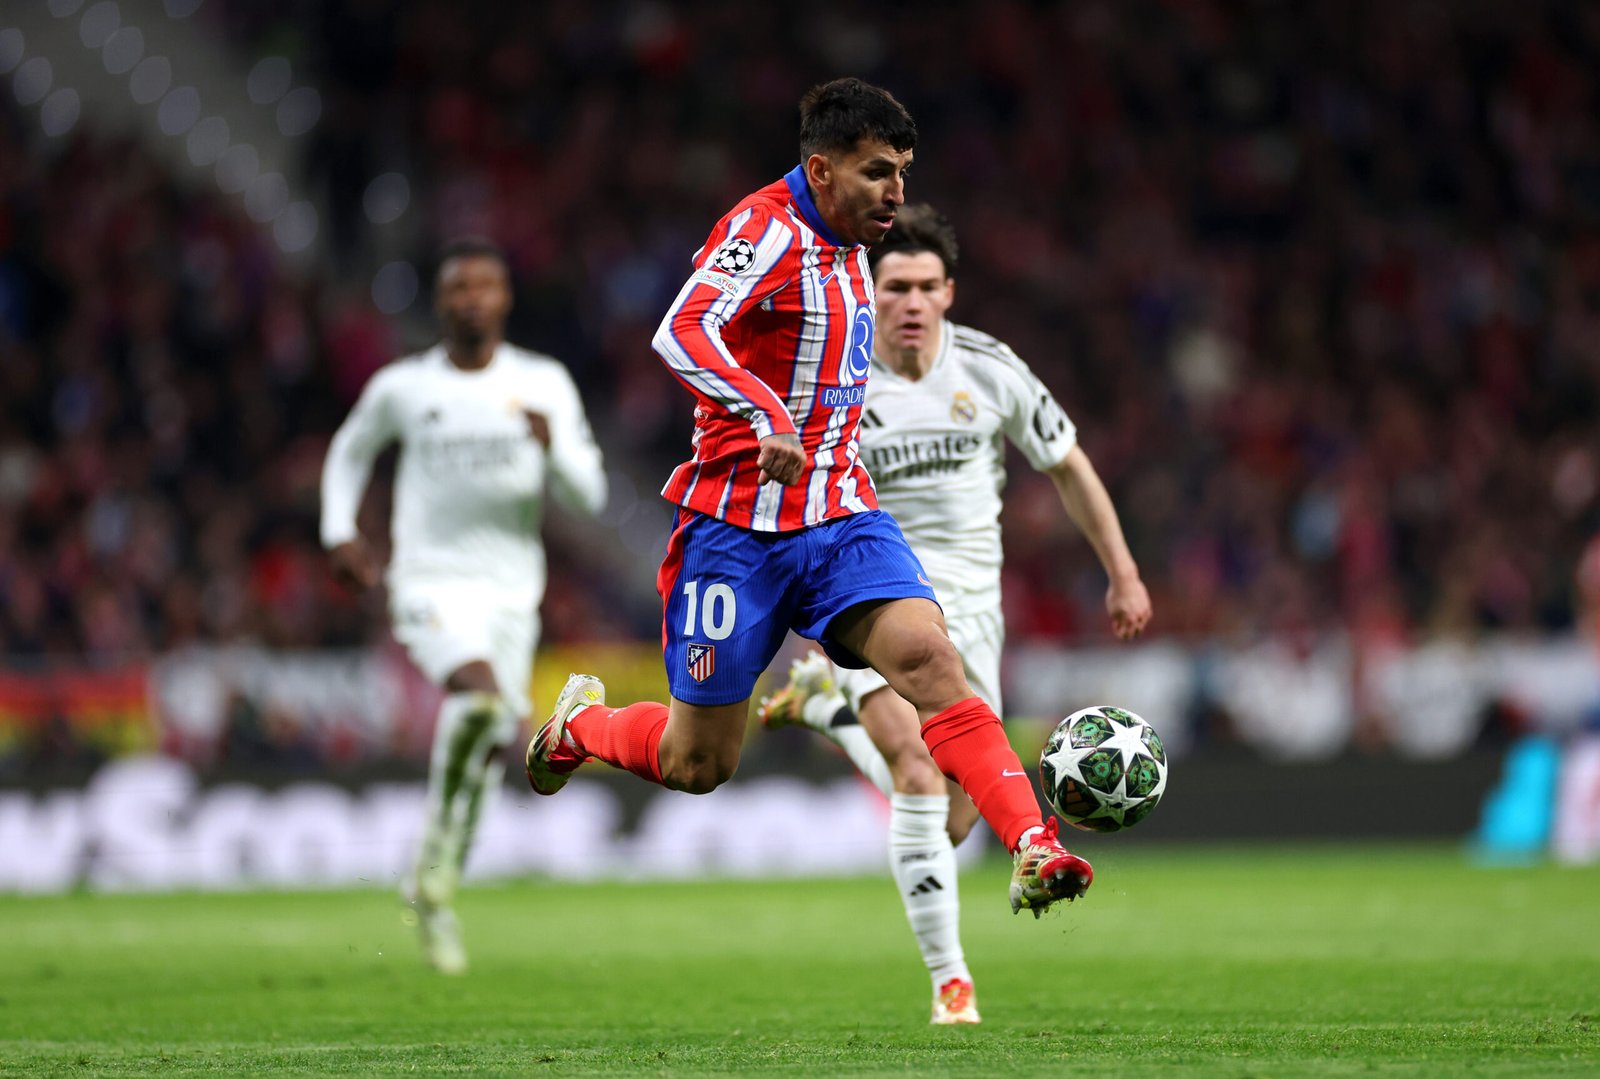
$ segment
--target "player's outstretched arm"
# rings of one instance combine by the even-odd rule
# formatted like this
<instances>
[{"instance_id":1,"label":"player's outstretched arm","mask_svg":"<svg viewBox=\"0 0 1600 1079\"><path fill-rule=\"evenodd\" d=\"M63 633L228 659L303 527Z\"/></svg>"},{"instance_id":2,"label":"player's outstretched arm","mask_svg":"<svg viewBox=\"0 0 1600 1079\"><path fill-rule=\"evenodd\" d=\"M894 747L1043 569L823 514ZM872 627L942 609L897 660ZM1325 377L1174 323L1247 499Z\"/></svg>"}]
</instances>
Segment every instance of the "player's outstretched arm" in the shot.
<instances>
[{"instance_id":1,"label":"player's outstretched arm","mask_svg":"<svg viewBox=\"0 0 1600 1079\"><path fill-rule=\"evenodd\" d=\"M1148 592L1140 577L1137 565L1128 547L1113 502L1082 446L1075 445L1059 463L1047 470L1070 518L1090 542L1109 578L1106 605L1117 638L1127 640L1142 632L1153 613Z\"/></svg>"},{"instance_id":2,"label":"player's outstretched arm","mask_svg":"<svg viewBox=\"0 0 1600 1079\"><path fill-rule=\"evenodd\" d=\"M552 414L548 419L546 444L550 455L552 491L564 506L594 517L604 508L608 493L608 484L601 451L595 439L576 386L563 372L562 383L552 402Z\"/></svg>"},{"instance_id":3,"label":"player's outstretched arm","mask_svg":"<svg viewBox=\"0 0 1600 1079\"><path fill-rule=\"evenodd\" d=\"M381 372L368 383L357 402L331 440L321 475L321 510L320 533L323 546L333 557L335 574L352 587L365 588L377 582L376 562L359 533L357 515L376 455L398 436L389 407L386 373Z\"/></svg>"},{"instance_id":4,"label":"player's outstretched arm","mask_svg":"<svg viewBox=\"0 0 1600 1079\"><path fill-rule=\"evenodd\" d=\"M747 420L757 439L765 440L771 435L796 433L797 427L781 395L742 365L723 339L723 329L785 285L798 271L798 249L791 231L765 211L751 213L737 232L726 235L716 232L698 255L695 269L660 324L651 345L671 373L694 394Z\"/></svg>"}]
</instances>

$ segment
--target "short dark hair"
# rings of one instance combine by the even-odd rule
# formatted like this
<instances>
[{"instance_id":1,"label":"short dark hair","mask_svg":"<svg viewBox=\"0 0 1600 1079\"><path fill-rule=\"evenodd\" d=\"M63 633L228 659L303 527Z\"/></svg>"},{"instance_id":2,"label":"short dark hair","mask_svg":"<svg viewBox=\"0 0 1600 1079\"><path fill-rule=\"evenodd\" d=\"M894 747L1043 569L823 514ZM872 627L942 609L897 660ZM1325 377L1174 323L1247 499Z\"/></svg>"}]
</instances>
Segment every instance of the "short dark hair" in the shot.
<instances>
[{"instance_id":1,"label":"short dark hair","mask_svg":"<svg viewBox=\"0 0 1600 1079\"><path fill-rule=\"evenodd\" d=\"M959 247L954 229L946 218L928 203L907 204L898 211L892 228L882 241L868 249L868 256L874 274L884 257L893 254L914 254L930 251L941 260L947 278L955 278L958 263Z\"/></svg>"},{"instance_id":2,"label":"short dark hair","mask_svg":"<svg viewBox=\"0 0 1600 1079\"><path fill-rule=\"evenodd\" d=\"M800 152L803 160L814 154L848 152L863 138L879 139L899 152L915 148L917 133L915 123L904 107L887 91L852 76L813 86L800 100Z\"/></svg>"},{"instance_id":3,"label":"short dark hair","mask_svg":"<svg viewBox=\"0 0 1600 1079\"><path fill-rule=\"evenodd\" d=\"M492 259L500 263L509 280L512 273L508 257L502 248L487 238L472 236L454 239L441 246L436 256L434 277L436 282L445 267L452 259L468 257L484 257Z\"/></svg>"}]
</instances>

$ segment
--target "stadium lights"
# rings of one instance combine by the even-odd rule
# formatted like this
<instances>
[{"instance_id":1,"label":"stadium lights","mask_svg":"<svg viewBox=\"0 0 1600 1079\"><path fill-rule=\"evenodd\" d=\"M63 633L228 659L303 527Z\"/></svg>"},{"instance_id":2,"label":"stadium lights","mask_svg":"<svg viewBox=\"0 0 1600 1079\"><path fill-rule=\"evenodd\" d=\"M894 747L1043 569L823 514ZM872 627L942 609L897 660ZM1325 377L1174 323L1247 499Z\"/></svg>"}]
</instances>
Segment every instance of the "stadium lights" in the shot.
<instances>
[{"instance_id":1,"label":"stadium lights","mask_svg":"<svg viewBox=\"0 0 1600 1079\"><path fill-rule=\"evenodd\" d=\"M274 237L280 248L287 253L295 253L305 250L315 241L319 225L315 209L309 201L301 200L289 204L273 223Z\"/></svg>"},{"instance_id":2,"label":"stadium lights","mask_svg":"<svg viewBox=\"0 0 1600 1079\"><path fill-rule=\"evenodd\" d=\"M12 79L12 88L17 101L23 105L34 105L43 100L49 91L53 80L53 71L49 60L44 57L34 57L21 63L16 69Z\"/></svg>"},{"instance_id":3,"label":"stadium lights","mask_svg":"<svg viewBox=\"0 0 1600 1079\"><path fill-rule=\"evenodd\" d=\"M292 78L292 70L289 61L281 56L268 56L261 59L253 66L246 79L246 92L252 103L262 106L273 104L288 92Z\"/></svg>"},{"instance_id":4,"label":"stadium lights","mask_svg":"<svg viewBox=\"0 0 1600 1079\"><path fill-rule=\"evenodd\" d=\"M8 27L0 29L0 74L12 72L19 65L26 49L25 38L20 29Z\"/></svg>"},{"instance_id":5,"label":"stadium lights","mask_svg":"<svg viewBox=\"0 0 1600 1079\"><path fill-rule=\"evenodd\" d=\"M269 172L257 176L246 189L244 201L247 215L256 223L265 224L271 222L282 212L289 202L289 190L287 182L281 173Z\"/></svg>"},{"instance_id":6,"label":"stadium lights","mask_svg":"<svg viewBox=\"0 0 1600 1079\"><path fill-rule=\"evenodd\" d=\"M86 11L79 25L80 39L85 47L91 49L101 49L121 27L121 12L115 0L100 0Z\"/></svg>"},{"instance_id":7,"label":"stadium lights","mask_svg":"<svg viewBox=\"0 0 1600 1079\"><path fill-rule=\"evenodd\" d=\"M274 239L285 254L303 252L316 242L320 225L316 208L307 200L294 200L290 183L281 171L264 171L260 150L246 142L235 143L229 122L221 115L205 115L199 87L175 84L173 63L166 55L149 55L146 32L125 20L136 8L125 10L118 0L47 0L47 11L58 20L77 16L76 35L84 48L98 51L104 71L112 77L128 76L127 91L135 104L152 108L156 127L168 137L184 139L189 163L210 173L221 192L241 198L246 215L260 225L271 225ZM70 77L70 64L59 75L47 54L29 57L22 27L0 26L0 75L10 75L11 91L19 104L39 107L39 126L48 138L59 138L77 127L88 101L76 86L56 85L59 77ZM323 104L320 92L313 86L293 87L293 66L285 56L267 56L255 62L245 81L246 97L255 106L273 108L277 131L290 139L309 134L321 120ZM369 189L368 217L378 224L399 219L410 203L409 183L400 174L387 174ZM389 264L372 284L390 310L402 310L414 302L418 289L415 269L406 264ZM198 11L204 0L163 0L167 17L181 21Z\"/></svg>"},{"instance_id":8,"label":"stadium lights","mask_svg":"<svg viewBox=\"0 0 1600 1079\"><path fill-rule=\"evenodd\" d=\"M196 167L203 168L214 166L229 146L230 132L226 119L212 115L199 120L189 132L186 142L189 159Z\"/></svg>"},{"instance_id":9,"label":"stadium lights","mask_svg":"<svg viewBox=\"0 0 1600 1079\"><path fill-rule=\"evenodd\" d=\"M279 131L284 135L291 138L307 134L320 119L322 106L320 94L313 88L303 86L290 91L280 100L276 112L276 120Z\"/></svg>"},{"instance_id":10,"label":"stadium lights","mask_svg":"<svg viewBox=\"0 0 1600 1079\"><path fill-rule=\"evenodd\" d=\"M55 91L46 98L41 108L40 123L45 134L53 138L65 135L76 125L81 113L81 102L77 91L69 86Z\"/></svg>"},{"instance_id":11,"label":"stadium lights","mask_svg":"<svg viewBox=\"0 0 1600 1079\"><path fill-rule=\"evenodd\" d=\"M392 223L403 215L409 204L410 194L409 181L402 173L388 172L375 177L367 186L363 195L363 210L371 224L384 225Z\"/></svg>"},{"instance_id":12,"label":"stadium lights","mask_svg":"<svg viewBox=\"0 0 1600 1079\"><path fill-rule=\"evenodd\" d=\"M158 124L163 133L173 137L183 135L194 127L200 116L201 103L198 91L193 86L183 86L172 90L163 97L157 111Z\"/></svg>"},{"instance_id":13,"label":"stadium lights","mask_svg":"<svg viewBox=\"0 0 1600 1079\"><path fill-rule=\"evenodd\" d=\"M142 31L138 27L127 26L119 29L106 40L102 47L102 61L107 72L113 75L127 74L144 56L144 40Z\"/></svg>"},{"instance_id":14,"label":"stadium lights","mask_svg":"<svg viewBox=\"0 0 1600 1079\"><path fill-rule=\"evenodd\" d=\"M408 261L398 260L387 263L375 274L371 288L372 301L379 311L387 315L396 315L408 309L416 299L419 289L419 279L416 269Z\"/></svg>"},{"instance_id":15,"label":"stadium lights","mask_svg":"<svg viewBox=\"0 0 1600 1079\"><path fill-rule=\"evenodd\" d=\"M172 72L170 61L164 56L150 56L141 61L133 68L129 81L129 91L133 100L140 105L150 105L160 100L171 86Z\"/></svg>"},{"instance_id":16,"label":"stadium lights","mask_svg":"<svg viewBox=\"0 0 1600 1079\"><path fill-rule=\"evenodd\" d=\"M215 167L215 178L220 189L229 194L242 194L259 173L259 154L251 144L242 143L229 146L221 155Z\"/></svg>"}]
</instances>

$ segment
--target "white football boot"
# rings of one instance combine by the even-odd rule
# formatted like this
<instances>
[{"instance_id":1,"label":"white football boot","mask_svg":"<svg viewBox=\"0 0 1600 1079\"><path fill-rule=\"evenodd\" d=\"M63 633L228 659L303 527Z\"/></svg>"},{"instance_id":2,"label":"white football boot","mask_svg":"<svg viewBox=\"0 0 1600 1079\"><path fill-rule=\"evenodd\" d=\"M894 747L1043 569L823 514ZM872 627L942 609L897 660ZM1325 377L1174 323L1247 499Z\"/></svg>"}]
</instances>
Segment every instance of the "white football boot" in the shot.
<instances>
[{"instance_id":1,"label":"white football boot","mask_svg":"<svg viewBox=\"0 0 1600 1079\"><path fill-rule=\"evenodd\" d=\"M810 652L791 664L788 681L781 689L759 701L757 716L764 726L770 729L792 725L805 725L825 735L829 728L827 720L832 717L806 717L805 703L816 695L835 692L832 665L825 655L819 652Z\"/></svg>"},{"instance_id":2,"label":"white football boot","mask_svg":"<svg viewBox=\"0 0 1600 1079\"><path fill-rule=\"evenodd\" d=\"M582 708L605 703L605 687L599 679L586 674L572 673L556 700L551 717L540 728L528 744L525 755L525 768L532 790L541 795L553 795L563 788L570 777L586 759L566 732L566 723Z\"/></svg>"},{"instance_id":3,"label":"white football boot","mask_svg":"<svg viewBox=\"0 0 1600 1079\"><path fill-rule=\"evenodd\" d=\"M408 908L406 921L414 919L425 958L434 969L445 975L461 975L468 969L468 960L458 920L448 902L438 901L435 897L453 891L452 882L446 878L454 875L442 867L431 870L424 870L417 881L402 890L402 897Z\"/></svg>"}]
</instances>

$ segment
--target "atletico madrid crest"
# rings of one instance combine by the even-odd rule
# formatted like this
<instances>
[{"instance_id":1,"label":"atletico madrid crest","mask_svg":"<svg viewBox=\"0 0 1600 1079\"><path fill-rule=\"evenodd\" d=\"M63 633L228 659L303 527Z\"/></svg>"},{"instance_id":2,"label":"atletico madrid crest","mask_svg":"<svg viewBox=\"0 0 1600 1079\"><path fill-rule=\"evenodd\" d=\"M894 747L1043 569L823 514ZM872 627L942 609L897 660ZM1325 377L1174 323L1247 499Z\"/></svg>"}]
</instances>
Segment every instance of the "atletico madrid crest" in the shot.
<instances>
[{"instance_id":1,"label":"atletico madrid crest","mask_svg":"<svg viewBox=\"0 0 1600 1079\"><path fill-rule=\"evenodd\" d=\"M686 662L689 675L698 683L703 682L714 673L714 646L702 644L688 644Z\"/></svg>"}]
</instances>

